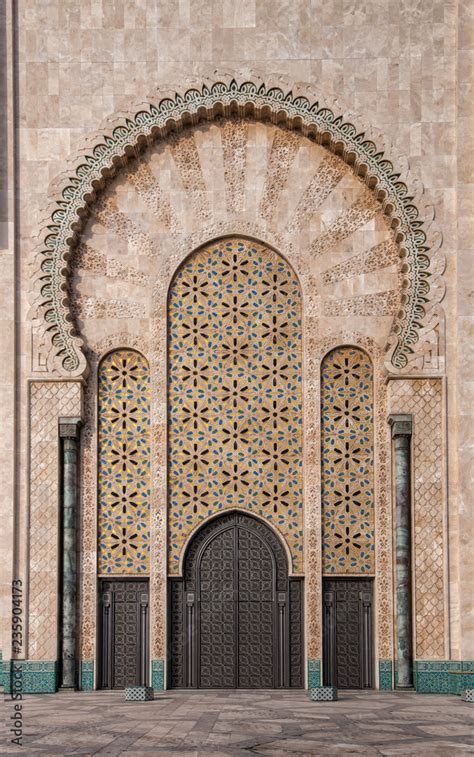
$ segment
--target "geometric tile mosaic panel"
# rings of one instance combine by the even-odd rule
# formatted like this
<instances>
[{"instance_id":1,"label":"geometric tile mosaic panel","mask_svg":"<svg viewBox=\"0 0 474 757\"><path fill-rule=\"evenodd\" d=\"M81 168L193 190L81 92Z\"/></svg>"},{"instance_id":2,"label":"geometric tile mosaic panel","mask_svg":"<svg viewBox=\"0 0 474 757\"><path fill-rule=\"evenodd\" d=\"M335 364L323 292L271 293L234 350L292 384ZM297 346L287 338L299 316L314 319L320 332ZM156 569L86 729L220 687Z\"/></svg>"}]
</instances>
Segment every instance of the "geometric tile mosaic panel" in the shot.
<instances>
[{"instance_id":1,"label":"geometric tile mosaic panel","mask_svg":"<svg viewBox=\"0 0 474 757\"><path fill-rule=\"evenodd\" d=\"M324 359L321 370L321 418L323 569L323 573L348 574L375 573L374 505L374 441L373 371L370 359L365 352L357 348L346 346L333 350Z\"/></svg>"},{"instance_id":2,"label":"geometric tile mosaic panel","mask_svg":"<svg viewBox=\"0 0 474 757\"><path fill-rule=\"evenodd\" d=\"M171 287L168 306L169 332L168 400L169 488L169 571L176 574L183 545L194 527L208 516L230 508L243 508L263 517L277 527L289 546L295 572L303 570L301 326L301 298L298 281L288 264L273 250L245 239L225 239L197 251L180 267Z\"/></svg>"},{"instance_id":3,"label":"geometric tile mosaic panel","mask_svg":"<svg viewBox=\"0 0 474 757\"><path fill-rule=\"evenodd\" d=\"M98 500L99 504L98 521L98 570L100 575L144 574L149 572L150 527L150 381L148 364L145 358L134 350L122 349L109 353L102 361L99 370L98 393Z\"/></svg>"}]
</instances>

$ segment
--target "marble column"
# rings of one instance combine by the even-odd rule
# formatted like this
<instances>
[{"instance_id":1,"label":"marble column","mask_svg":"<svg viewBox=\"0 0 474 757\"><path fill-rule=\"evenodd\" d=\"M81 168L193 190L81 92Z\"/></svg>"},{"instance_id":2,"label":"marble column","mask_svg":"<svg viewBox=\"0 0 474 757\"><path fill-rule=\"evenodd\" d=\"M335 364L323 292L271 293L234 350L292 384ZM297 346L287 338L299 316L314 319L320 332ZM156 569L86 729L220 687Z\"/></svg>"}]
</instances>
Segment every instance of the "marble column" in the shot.
<instances>
[{"instance_id":1,"label":"marble column","mask_svg":"<svg viewBox=\"0 0 474 757\"><path fill-rule=\"evenodd\" d=\"M402 689L413 688L413 631L412 627L411 544L411 449L412 415L390 415L389 422L391 428L395 484L395 544L396 558L395 581L397 646L396 687Z\"/></svg>"},{"instance_id":2,"label":"marble column","mask_svg":"<svg viewBox=\"0 0 474 757\"><path fill-rule=\"evenodd\" d=\"M61 674L60 689L73 689L77 686L76 675L76 594L77 578L76 555L76 531L78 478L78 452L80 429L83 421L79 418L59 418L59 435L62 441L62 496L61 531L62 553L61 628Z\"/></svg>"}]
</instances>

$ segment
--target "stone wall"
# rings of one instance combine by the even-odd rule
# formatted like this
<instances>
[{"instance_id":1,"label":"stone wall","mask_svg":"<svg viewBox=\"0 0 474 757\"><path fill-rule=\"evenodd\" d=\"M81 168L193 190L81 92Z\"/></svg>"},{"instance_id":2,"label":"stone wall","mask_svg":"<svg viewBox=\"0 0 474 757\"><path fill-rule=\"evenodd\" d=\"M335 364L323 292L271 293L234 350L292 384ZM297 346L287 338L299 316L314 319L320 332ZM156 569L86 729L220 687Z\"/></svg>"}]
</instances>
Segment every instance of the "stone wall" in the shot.
<instances>
[{"instance_id":1,"label":"stone wall","mask_svg":"<svg viewBox=\"0 0 474 757\"><path fill-rule=\"evenodd\" d=\"M329 106L335 97L392 142L403 170L408 161L414 179L424 182L426 203L434 206L446 256L446 332L441 322L435 344L437 371L448 375L445 401L441 405L445 428L443 462L449 461L447 500L450 550L449 569L451 620L442 641L446 656L467 660L474 658L474 616L470 599L474 558L468 542L472 534L471 429L472 356L470 352L471 302L472 178L467 172L472 151L472 10L467 0L454 3L437 0L392 3L387 0L347 2L252 0L221 4L189 0L178 4L157 0L147 2L58 0L7 0L5 29L1 50L7 65L1 112L18 130L8 132L8 199L2 234L0 341L3 431L1 445L3 541L2 558L2 608L9 606L9 573L25 576L27 563L27 516L29 504L29 378L45 369L34 347L38 328L30 308L35 240L46 218L45 210L52 181L110 114L125 110L160 87L212 77L216 70L249 75L256 69L264 77L277 72L292 82L311 82ZM130 228L112 202L128 202L123 173L118 185L97 209L94 228L105 247L95 246L93 255L83 254L82 291L76 302L77 313L94 318L98 328L93 337L104 343L111 335L103 326L103 314L124 314L124 299L131 316L141 315L143 305L135 295L148 273L116 259L131 245ZM169 149L174 159L165 170L169 191L188 189L193 214L203 213L209 172L196 177L196 150L200 165L212 165L205 140L212 141L212 128L187 141L170 139ZM323 282L341 289L341 298L323 310L328 325L336 318L359 318L360 295L342 281L351 273L342 255ZM237 213L254 200L241 192L244 180L239 159L239 128L224 141L226 201ZM141 190L140 200L162 228L174 226L172 210L156 196L145 166L127 179ZM366 283L372 277L371 313L375 329L384 332L380 309L396 309L394 299L375 297L383 290L372 268L370 248L356 249L358 270L365 266ZM272 144L263 125L255 139L266 170L259 175L272 176ZM282 171L294 146L291 137L281 155L276 144L273 159ZM276 198L262 186L262 214L268 218ZM100 291L85 291L93 279L90 266L102 266ZM13 562L13 504L15 502L20 549ZM4 614L1 643L8 658L8 615ZM295 199L285 192L279 198L279 213ZM104 223L114 224L113 244L108 247ZM120 318L114 333L129 331ZM294 174L305 171L304 158ZM153 159L167 161L163 151ZM303 207L295 223L306 215ZM137 209L129 206L132 219Z\"/></svg>"}]
</instances>

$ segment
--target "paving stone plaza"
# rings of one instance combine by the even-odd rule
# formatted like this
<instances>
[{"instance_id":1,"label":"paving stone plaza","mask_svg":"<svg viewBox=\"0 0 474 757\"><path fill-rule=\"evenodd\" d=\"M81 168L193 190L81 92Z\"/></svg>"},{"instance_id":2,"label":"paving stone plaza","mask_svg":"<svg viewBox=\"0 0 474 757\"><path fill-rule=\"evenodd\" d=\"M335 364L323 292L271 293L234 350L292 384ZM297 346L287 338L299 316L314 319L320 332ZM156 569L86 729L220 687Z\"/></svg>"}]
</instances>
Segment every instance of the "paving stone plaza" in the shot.
<instances>
[{"instance_id":1,"label":"paving stone plaza","mask_svg":"<svg viewBox=\"0 0 474 757\"><path fill-rule=\"evenodd\" d=\"M474 705L462 702L460 697L409 693L347 691L339 693L339 702L311 703L306 691L267 691L223 690L219 691L170 691L157 695L153 702L125 703L123 692L102 692L31 696L25 698L23 707L24 725L23 748L8 749L3 739L0 754L55 755L75 754L90 755L179 755L183 757L243 757L254 754L278 757L286 755L394 755L426 755L444 757L474 753ZM5 721L10 716L6 702Z\"/></svg>"}]
</instances>

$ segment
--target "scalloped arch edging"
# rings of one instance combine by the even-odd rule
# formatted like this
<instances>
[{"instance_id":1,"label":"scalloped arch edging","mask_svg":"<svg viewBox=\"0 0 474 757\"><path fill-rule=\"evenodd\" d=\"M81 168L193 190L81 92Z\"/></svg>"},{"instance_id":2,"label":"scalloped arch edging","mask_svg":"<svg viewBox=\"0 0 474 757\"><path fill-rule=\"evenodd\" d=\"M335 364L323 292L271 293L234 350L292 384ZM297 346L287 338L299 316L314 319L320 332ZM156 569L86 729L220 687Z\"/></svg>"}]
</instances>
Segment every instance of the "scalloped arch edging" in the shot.
<instances>
[{"instance_id":1,"label":"scalloped arch edging","mask_svg":"<svg viewBox=\"0 0 474 757\"><path fill-rule=\"evenodd\" d=\"M89 206L108 178L143 146L181 127L235 113L281 124L312 138L342 158L374 193L391 222L403 260L404 284L401 308L392 328L393 343L390 360L394 369L402 369L408 364L408 356L418 340L429 292L430 263L426 234L412 195L391 162L366 134L327 107L323 107L302 95L293 96L292 91L284 92L281 88L245 81L239 85L234 79L187 90L184 95L177 94L160 100L158 106L148 102L132 117L126 117L108 134L103 134L100 142L85 152L78 161L74 172L70 172L42 235L38 281L38 305L51 346L48 362L51 368L62 375L75 376L86 373L87 365L80 337L75 335L67 297L68 258Z\"/></svg>"}]
</instances>

